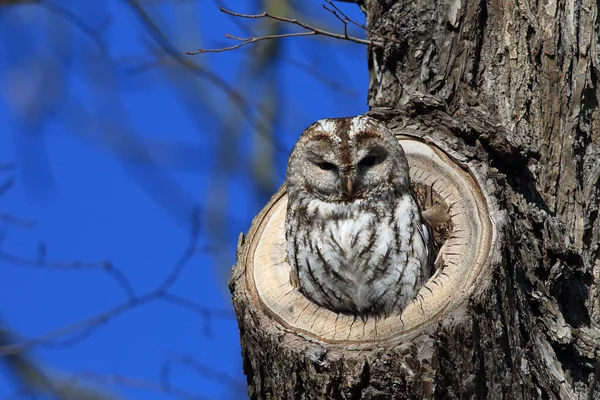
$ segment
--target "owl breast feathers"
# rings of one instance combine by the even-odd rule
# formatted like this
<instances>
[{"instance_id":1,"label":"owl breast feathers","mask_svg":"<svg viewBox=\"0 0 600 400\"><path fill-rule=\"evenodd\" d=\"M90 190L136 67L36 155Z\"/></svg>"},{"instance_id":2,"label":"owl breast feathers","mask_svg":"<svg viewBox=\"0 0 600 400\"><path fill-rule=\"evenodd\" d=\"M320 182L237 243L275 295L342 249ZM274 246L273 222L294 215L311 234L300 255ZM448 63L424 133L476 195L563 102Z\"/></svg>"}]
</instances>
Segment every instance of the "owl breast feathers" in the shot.
<instances>
[{"instance_id":1,"label":"owl breast feathers","mask_svg":"<svg viewBox=\"0 0 600 400\"><path fill-rule=\"evenodd\" d=\"M362 316L385 316L401 312L431 275L430 239L431 235L410 188L408 164L402 148L391 132L382 124L368 117L359 116L353 118L323 119L311 125L301 136L290 155L286 175L288 202L285 224L287 249L290 263L297 276L300 291L315 303L335 311Z\"/></svg>"}]
</instances>

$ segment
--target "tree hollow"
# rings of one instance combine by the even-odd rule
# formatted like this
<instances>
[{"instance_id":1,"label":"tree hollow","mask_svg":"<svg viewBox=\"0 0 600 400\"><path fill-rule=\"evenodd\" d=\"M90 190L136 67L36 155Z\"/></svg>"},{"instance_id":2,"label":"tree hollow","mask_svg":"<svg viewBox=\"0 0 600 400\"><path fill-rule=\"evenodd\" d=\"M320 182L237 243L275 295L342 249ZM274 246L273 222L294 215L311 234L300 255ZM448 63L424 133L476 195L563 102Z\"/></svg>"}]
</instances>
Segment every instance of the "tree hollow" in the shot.
<instances>
[{"instance_id":1,"label":"tree hollow","mask_svg":"<svg viewBox=\"0 0 600 400\"><path fill-rule=\"evenodd\" d=\"M287 198L284 185L275 195L254 221L244 245L239 250L238 261L232 282L238 277L244 277L244 285L235 285L234 298L245 290L254 313L265 313L266 320L280 328L324 343L347 344L359 344L378 343L401 338L416 334L462 304L476 289L479 277L490 269L490 258L497 236L493 218L490 214L491 203L485 191L477 182L475 173L470 168L455 161L437 146L409 136L397 135L410 165L410 173L412 182L429 188L449 206L452 230L440 250L444 266L438 269L402 314L381 319L369 318L364 321L351 315L336 313L313 303L304 296L290 282L290 266L287 260L284 226Z\"/></svg>"}]
</instances>

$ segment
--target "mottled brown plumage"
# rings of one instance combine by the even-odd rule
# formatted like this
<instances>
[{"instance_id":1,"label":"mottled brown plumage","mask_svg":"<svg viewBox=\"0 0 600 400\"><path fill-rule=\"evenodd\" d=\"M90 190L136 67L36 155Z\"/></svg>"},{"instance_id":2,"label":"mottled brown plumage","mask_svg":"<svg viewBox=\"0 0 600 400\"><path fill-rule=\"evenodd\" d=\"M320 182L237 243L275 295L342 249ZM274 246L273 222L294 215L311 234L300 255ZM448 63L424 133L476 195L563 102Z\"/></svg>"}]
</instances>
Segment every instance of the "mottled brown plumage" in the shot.
<instances>
[{"instance_id":1,"label":"mottled brown plumage","mask_svg":"<svg viewBox=\"0 0 600 400\"><path fill-rule=\"evenodd\" d=\"M297 282L302 293L316 303L332 310L363 316L398 314L415 295L430 275L431 265L428 245L430 234L410 189L407 160L399 143L384 125L368 117L359 116L352 118L324 119L310 126L299 139L289 158L286 180L288 200L286 219L286 237L289 260L298 277Z\"/></svg>"}]
</instances>

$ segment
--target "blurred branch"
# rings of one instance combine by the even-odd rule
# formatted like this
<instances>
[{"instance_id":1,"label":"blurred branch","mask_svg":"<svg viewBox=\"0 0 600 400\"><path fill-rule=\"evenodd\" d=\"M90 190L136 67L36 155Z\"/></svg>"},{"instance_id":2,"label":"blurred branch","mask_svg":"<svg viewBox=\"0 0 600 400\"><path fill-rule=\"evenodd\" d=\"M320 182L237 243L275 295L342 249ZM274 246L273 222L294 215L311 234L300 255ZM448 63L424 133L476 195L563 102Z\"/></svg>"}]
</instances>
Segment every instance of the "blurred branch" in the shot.
<instances>
[{"instance_id":1,"label":"blurred branch","mask_svg":"<svg viewBox=\"0 0 600 400\"><path fill-rule=\"evenodd\" d=\"M139 378L134 378L116 374L104 374L88 371L84 371L74 375L71 379L75 382L79 380L91 381L105 385L117 386L121 386L138 389L163 393L176 396L183 399L194 400L206 400L206 397L188 392L170 385L166 385L163 383L154 382Z\"/></svg>"},{"instance_id":2,"label":"blurred branch","mask_svg":"<svg viewBox=\"0 0 600 400\"><path fill-rule=\"evenodd\" d=\"M0 240L0 261L21 267L46 268L62 270L102 270L115 279L126 295L130 299L135 298L135 293L130 282L120 270L114 267L110 261L87 262L81 261L71 261L67 262L53 261L46 260L46 249L45 244L41 243L38 246L38 256L35 260L16 256L5 252L2 249Z\"/></svg>"},{"instance_id":3,"label":"blurred branch","mask_svg":"<svg viewBox=\"0 0 600 400\"><path fill-rule=\"evenodd\" d=\"M7 171L11 171L15 169L16 167L17 166L13 163L0 163L0 172Z\"/></svg>"},{"instance_id":4,"label":"blurred branch","mask_svg":"<svg viewBox=\"0 0 600 400\"><path fill-rule=\"evenodd\" d=\"M200 362L190 355L186 354L170 354L165 361L162 368L162 378L164 382L169 382L170 374L173 364L180 364L192 370L199 375L219 383L224 386L230 388L237 388L242 390L246 390L246 383L225 373L216 371L210 366L208 366Z\"/></svg>"},{"instance_id":5,"label":"blurred branch","mask_svg":"<svg viewBox=\"0 0 600 400\"><path fill-rule=\"evenodd\" d=\"M307 73L316 80L333 90L339 91L351 96L358 96L356 90L346 86L339 81L331 79L332 78L322 73L316 65L307 63L301 59L294 58L286 56L280 52L276 52L274 56ZM253 30L245 23L243 19L234 17L230 19L246 36L256 36ZM226 3L219 1L227 7L228 7ZM212 1L216 4L216 0Z\"/></svg>"},{"instance_id":6,"label":"blurred branch","mask_svg":"<svg viewBox=\"0 0 600 400\"><path fill-rule=\"evenodd\" d=\"M307 73L314 79L332 90L337 91L346 95L355 97L358 96L358 91L342 83L338 80L334 80L320 71L317 65L314 61L310 64L298 59L280 56L281 59L296 68Z\"/></svg>"},{"instance_id":7,"label":"blurred branch","mask_svg":"<svg viewBox=\"0 0 600 400\"><path fill-rule=\"evenodd\" d=\"M198 1L196 0L143 0L143 5L146 6L156 6L171 5L175 5L188 4L195 3Z\"/></svg>"},{"instance_id":8,"label":"blurred branch","mask_svg":"<svg viewBox=\"0 0 600 400\"><path fill-rule=\"evenodd\" d=\"M211 366L206 365L200 362L190 355L184 354L177 354L173 353L168 355L165 359L161 368L160 373L162 386L168 388L172 387L171 382L171 377L173 373L173 368L179 365L191 370L203 378L211 380L220 384L224 387L235 392L244 393L244 395L247 391L246 383L223 372L217 371Z\"/></svg>"},{"instance_id":9,"label":"blurred branch","mask_svg":"<svg viewBox=\"0 0 600 400\"><path fill-rule=\"evenodd\" d=\"M30 229L35 227L36 224L35 221L30 220L26 220L12 215L4 213L0 213L0 222L13 225L15 226L19 226Z\"/></svg>"},{"instance_id":10,"label":"blurred branch","mask_svg":"<svg viewBox=\"0 0 600 400\"><path fill-rule=\"evenodd\" d=\"M37 4L42 2L44 0L0 0L0 7L7 6L22 5Z\"/></svg>"},{"instance_id":11,"label":"blurred branch","mask_svg":"<svg viewBox=\"0 0 600 400\"><path fill-rule=\"evenodd\" d=\"M80 17L69 10L57 4L43 0L40 5L49 11L61 16L78 28L94 42L95 42L102 54L107 54L107 49L106 44L99 31L88 24Z\"/></svg>"},{"instance_id":12,"label":"blurred branch","mask_svg":"<svg viewBox=\"0 0 600 400\"><path fill-rule=\"evenodd\" d=\"M306 30L305 32L298 32L245 38L237 37L228 34L224 35L228 38L240 41L241 43L232 46L215 49L202 49L186 53L189 55L193 55L205 53L215 53L233 50L249 44L265 40L269 40L290 37L320 35L348 41L361 44L370 45L383 48L385 43L371 39L362 39L348 35L346 27L348 21L360 27L365 27L360 24L352 20L346 15L339 11L339 14L325 6L325 9L332 13L343 22L345 27L344 34L339 34L321 29L295 19L283 17L264 12L260 14L246 14L233 12L225 9L219 6L220 11L232 16L240 18L253 19L261 19L266 18L275 20L298 26ZM373 35L390 42L402 43L396 39L377 34ZM332 2L326 0L329 5ZM336 9L338 8L332 5Z\"/></svg>"},{"instance_id":13,"label":"blurred branch","mask_svg":"<svg viewBox=\"0 0 600 400\"><path fill-rule=\"evenodd\" d=\"M1 196L7 192L14 186L15 180L14 176L11 176L5 180L0 186L0 196Z\"/></svg>"},{"instance_id":14,"label":"blurred branch","mask_svg":"<svg viewBox=\"0 0 600 400\"><path fill-rule=\"evenodd\" d=\"M19 382L21 387L11 396L5 398L6 400L11 399L20 399L30 397L34 394L49 396L58 400L116 400L117 397L92 388L72 385L69 380L61 379L60 375L53 371L42 368L38 366L22 354L14 354L1 356L0 361L4 362ZM5 346L10 345L13 341L13 337L6 329L0 328L0 346Z\"/></svg>"},{"instance_id":15,"label":"blurred branch","mask_svg":"<svg viewBox=\"0 0 600 400\"><path fill-rule=\"evenodd\" d=\"M196 303L189 299L169 293L164 293L160 299L164 302L185 308L201 317L204 322L203 331L205 336L212 336L211 321L213 317L226 318L233 318L234 316L230 311L224 310L216 310Z\"/></svg>"},{"instance_id":16,"label":"blurred branch","mask_svg":"<svg viewBox=\"0 0 600 400\"><path fill-rule=\"evenodd\" d=\"M246 120L252 122L254 118L249 102L235 89L225 81L222 77L210 70L205 68L185 57L174 47L137 0L125 0L127 2L141 21L143 25L163 51L163 52L183 66L187 70L199 78L207 80L223 91L233 102L239 109ZM267 140L272 140L276 149L282 153L287 155L289 151L288 147L280 141L269 136ZM267 125L261 121L260 124L269 129Z\"/></svg>"},{"instance_id":17,"label":"blurred branch","mask_svg":"<svg viewBox=\"0 0 600 400\"><path fill-rule=\"evenodd\" d=\"M125 0L134 11L136 16L139 18L143 26L154 39L165 53L179 62L186 68L200 77L206 79L216 86L223 90L230 97L237 102L243 102L246 100L222 78L213 72L189 61L180 54L170 42L137 0Z\"/></svg>"},{"instance_id":18,"label":"blurred branch","mask_svg":"<svg viewBox=\"0 0 600 400\"><path fill-rule=\"evenodd\" d=\"M91 335L95 330L109 322L113 319L131 310L153 301L160 300L184 307L192 310L205 318L215 317L220 318L234 318L233 313L225 310L216 310L201 306L189 300L184 301L178 296L169 293L169 291L180 277L185 267L197 252L197 246L200 230L200 224L197 211L192 217L192 224L189 241L184 251L167 276L156 288L142 295L134 295L132 290L125 290L128 295L127 300L91 317L54 330L35 338L29 339L22 339L21 343L5 345L0 345L0 355L8 356L22 353L42 345L50 345L54 347L64 347L72 345ZM58 339L69 335L73 336L61 343L53 342ZM65 265L60 264L63 268Z\"/></svg>"},{"instance_id":19,"label":"blurred branch","mask_svg":"<svg viewBox=\"0 0 600 400\"><path fill-rule=\"evenodd\" d=\"M6 213L0 213L0 222L13 225L27 228L31 228L35 227L35 222L30 220L26 220ZM0 186L0 196L4 195L7 192L14 186L15 180L14 176L9 176ZM6 170L14 168L15 167L11 164L0 164L0 171L2 171L4 165Z\"/></svg>"}]
</instances>

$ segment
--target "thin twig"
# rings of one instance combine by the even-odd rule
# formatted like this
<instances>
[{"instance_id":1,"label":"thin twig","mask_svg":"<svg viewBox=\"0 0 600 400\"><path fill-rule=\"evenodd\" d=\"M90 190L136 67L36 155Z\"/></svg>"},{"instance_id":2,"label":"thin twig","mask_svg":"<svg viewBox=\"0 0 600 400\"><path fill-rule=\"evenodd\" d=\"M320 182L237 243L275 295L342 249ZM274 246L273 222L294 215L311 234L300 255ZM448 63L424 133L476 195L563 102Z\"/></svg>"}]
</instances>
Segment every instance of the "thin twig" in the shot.
<instances>
[{"instance_id":1,"label":"thin twig","mask_svg":"<svg viewBox=\"0 0 600 400\"><path fill-rule=\"evenodd\" d=\"M243 42L236 45L221 48L217 49L212 49L200 50L192 52L188 52L185 54L192 55L207 53L216 53L233 50L259 41L275 39L291 37L296 37L316 35L319 33L311 31L309 32L303 32L293 33L274 35L269 35L258 37L248 38L244 38L234 37L230 35L226 34L225 36L232 39L236 40L240 40Z\"/></svg>"},{"instance_id":2,"label":"thin twig","mask_svg":"<svg viewBox=\"0 0 600 400\"><path fill-rule=\"evenodd\" d=\"M276 52L275 56L295 67L311 75L313 78L327 86L333 90L339 91L350 96L357 96L357 92L354 90L344 86L338 81L333 80L328 76L320 72L319 68L308 64L301 60L284 56L281 52ZM246 36L256 36L251 27L244 23L242 19L233 17L229 20L236 25ZM227 8L229 8L227 4L224 0L218 0L221 5ZM215 5L218 6L217 0L212 0Z\"/></svg>"},{"instance_id":3,"label":"thin twig","mask_svg":"<svg viewBox=\"0 0 600 400\"><path fill-rule=\"evenodd\" d=\"M362 39L348 35L348 24L350 23L364 30L373 36L388 41L399 44L403 43L402 41L392 37L380 34L371 30L364 25L357 22L351 18L341 10L330 0L324 0L331 8L323 4L323 8L334 15L344 26L344 34L339 34L321 29L295 19L283 17L264 12L260 14L244 14L231 11L219 6L219 10L227 14L238 18L257 19L268 18L298 26L308 31L304 32L297 32L284 34L260 36L244 38L232 36L228 34L224 35L228 38L241 41L241 43L231 46L214 49L202 49L186 53L189 55L193 55L205 53L215 53L233 50L259 41L302 36L320 35L362 44L370 45L378 47L383 47L385 43L371 39Z\"/></svg>"},{"instance_id":4,"label":"thin twig","mask_svg":"<svg viewBox=\"0 0 600 400\"><path fill-rule=\"evenodd\" d=\"M350 23L364 30L374 36L399 44L403 44L402 41L392 37L375 32L370 29L363 24L357 22L351 18L346 14L330 0L323 0L330 5L331 5L332 9L328 8L325 4L323 8L330 12L344 24Z\"/></svg>"},{"instance_id":5,"label":"thin twig","mask_svg":"<svg viewBox=\"0 0 600 400\"><path fill-rule=\"evenodd\" d=\"M336 11L329 8L325 5L322 5L324 9L328 11L334 15L338 20L344 24L344 33L346 37L348 36L347 31L347 23L348 23L347 19L341 17ZM337 9L338 8L333 5L332 6ZM344 15L343 13L340 14Z\"/></svg>"},{"instance_id":6,"label":"thin twig","mask_svg":"<svg viewBox=\"0 0 600 400\"><path fill-rule=\"evenodd\" d=\"M240 30L244 32L245 35L250 36L254 36L254 34L251 28L244 22L241 19L237 18L231 18L230 21L237 26ZM221 6L227 8L231 8L226 0L212 0L213 4L217 7Z\"/></svg>"},{"instance_id":7,"label":"thin twig","mask_svg":"<svg viewBox=\"0 0 600 400\"><path fill-rule=\"evenodd\" d=\"M244 14L231 11L219 6L219 10L224 13L238 18L257 19L268 18L298 26L308 31L305 32L288 33L286 34L261 36L262 37L241 38L225 35L229 38L242 41L239 44L218 49L202 49L186 53L189 55L193 55L205 53L215 53L233 50L249 44L265 40L269 40L290 37L320 35L345 40L356 43L380 47L384 47L383 43L370 39L362 39L351 36L349 36L346 31L343 35L324 30L294 19L279 16L264 12L260 14Z\"/></svg>"}]
</instances>

